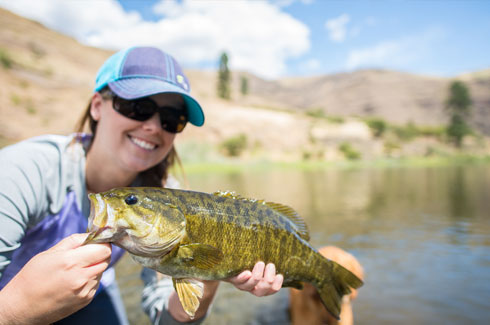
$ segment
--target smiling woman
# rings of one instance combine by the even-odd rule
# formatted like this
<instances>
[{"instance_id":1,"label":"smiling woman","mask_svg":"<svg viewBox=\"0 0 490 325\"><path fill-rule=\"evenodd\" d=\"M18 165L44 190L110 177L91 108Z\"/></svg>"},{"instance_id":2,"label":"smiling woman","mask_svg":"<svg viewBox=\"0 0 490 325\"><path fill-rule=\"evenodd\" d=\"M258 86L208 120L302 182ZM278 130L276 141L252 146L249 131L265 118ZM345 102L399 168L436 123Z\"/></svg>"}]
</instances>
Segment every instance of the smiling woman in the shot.
<instances>
[{"instance_id":1,"label":"smiling woman","mask_svg":"<svg viewBox=\"0 0 490 325\"><path fill-rule=\"evenodd\" d=\"M124 324L128 323L116 283L113 266L125 252L120 248L102 244L83 245L90 207L87 198L88 193L106 191L115 187L142 186L164 187L173 183L167 172L178 156L173 145L177 133L182 132L188 122L199 127L204 123L204 114L199 104L190 94L190 85L180 66L174 58L158 49L150 47L133 47L113 54L98 71L94 93L78 127L79 132L69 136L48 135L30 139L5 148L0 151L0 294L0 324L32 323L89 324L94 322L110 324ZM190 321L171 286L157 281L146 281L145 307L154 323L162 321ZM276 293L282 284L282 275L275 275L275 268L258 263L252 271L246 271L228 280L238 288L259 296ZM215 280L203 283L203 294L194 320L203 321L219 285ZM81 133L88 124L91 133Z\"/></svg>"}]
</instances>

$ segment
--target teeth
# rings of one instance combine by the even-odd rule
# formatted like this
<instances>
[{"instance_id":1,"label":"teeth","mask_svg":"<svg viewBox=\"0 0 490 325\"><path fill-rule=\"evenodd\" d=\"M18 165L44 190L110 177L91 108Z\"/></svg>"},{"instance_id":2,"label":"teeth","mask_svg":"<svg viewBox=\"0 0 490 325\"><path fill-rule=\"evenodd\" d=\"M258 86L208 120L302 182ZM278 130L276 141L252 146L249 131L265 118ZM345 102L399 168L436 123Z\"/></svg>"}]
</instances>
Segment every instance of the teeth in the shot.
<instances>
[{"instance_id":1,"label":"teeth","mask_svg":"<svg viewBox=\"0 0 490 325\"><path fill-rule=\"evenodd\" d=\"M136 138L130 137L131 141L135 144L144 149L151 150L152 150L157 147L155 146L157 145L152 144Z\"/></svg>"}]
</instances>

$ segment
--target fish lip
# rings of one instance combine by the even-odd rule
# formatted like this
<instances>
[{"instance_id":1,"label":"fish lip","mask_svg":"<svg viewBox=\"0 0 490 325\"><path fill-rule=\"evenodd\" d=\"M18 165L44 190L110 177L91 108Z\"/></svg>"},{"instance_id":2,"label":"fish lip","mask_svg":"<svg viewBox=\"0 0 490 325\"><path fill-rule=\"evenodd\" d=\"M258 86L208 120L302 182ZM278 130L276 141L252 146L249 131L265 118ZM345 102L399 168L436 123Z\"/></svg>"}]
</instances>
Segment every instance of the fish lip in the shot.
<instances>
[{"instance_id":1,"label":"fish lip","mask_svg":"<svg viewBox=\"0 0 490 325\"><path fill-rule=\"evenodd\" d=\"M89 226L93 225L93 222L95 218L96 212L96 205L98 208L98 201L96 197L96 194L90 193L88 196L90 203L90 211L88 219L88 227L90 227L86 230L89 231L91 227Z\"/></svg>"},{"instance_id":2,"label":"fish lip","mask_svg":"<svg viewBox=\"0 0 490 325\"><path fill-rule=\"evenodd\" d=\"M94 198L95 196L94 194L90 193L88 196L90 203L90 211L88 219L88 223L89 225L92 224L95 214L95 209L96 199Z\"/></svg>"},{"instance_id":3,"label":"fish lip","mask_svg":"<svg viewBox=\"0 0 490 325\"><path fill-rule=\"evenodd\" d=\"M107 207L102 198L101 194L89 193L88 197L90 201L90 213L88 219L88 224L87 231L89 234L85 240L83 244L94 243L112 242L114 233L111 231L113 228L107 225Z\"/></svg>"},{"instance_id":4,"label":"fish lip","mask_svg":"<svg viewBox=\"0 0 490 325\"><path fill-rule=\"evenodd\" d=\"M89 232L89 234L85 240L83 244L83 245L91 243L102 243L113 242L114 240L114 235L110 232L109 231L110 236L107 236L107 230L112 230L112 228L110 227L102 227L100 228L96 227L93 231Z\"/></svg>"},{"instance_id":5,"label":"fish lip","mask_svg":"<svg viewBox=\"0 0 490 325\"><path fill-rule=\"evenodd\" d=\"M100 193L89 193L88 196L90 203L90 213L88 219L88 231L89 231L104 227L107 225L107 206L104 201Z\"/></svg>"}]
</instances>

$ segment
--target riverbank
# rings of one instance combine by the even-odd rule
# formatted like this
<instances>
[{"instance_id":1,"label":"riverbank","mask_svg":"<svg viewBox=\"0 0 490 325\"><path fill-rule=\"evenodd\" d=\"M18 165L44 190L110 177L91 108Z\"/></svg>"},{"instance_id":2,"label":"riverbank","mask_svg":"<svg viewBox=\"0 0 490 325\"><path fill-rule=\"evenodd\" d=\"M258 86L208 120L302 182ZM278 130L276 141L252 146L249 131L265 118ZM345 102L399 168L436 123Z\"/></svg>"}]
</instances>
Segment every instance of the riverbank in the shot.
<instances>
[{"instance_id":1,"label":"riverbank","mask_svg":"<svg viewBox=\"0 0 490 325\"><path fill-rule=\"evenodd\" d=\"M232 159L215 162L206 162L200 163L194 162L188 163L184 162L182 165L185 175L204 173L232 173L246 170L249 171L263 171L279 169L297 169L304 170L327 169L354 169L377 168L398 168L439 167L459 165L480 164L490 164L490 155L484 156L460 155L455 155L450 157L431 157L423 158L419 157L407 158L384 158L367 161L368 160L353 160L334 162L310 161L285 162L263 161L256 161L232 160ZM181 174L179 166L174 172L178 175Z\"/></svg>"}]
</instances>

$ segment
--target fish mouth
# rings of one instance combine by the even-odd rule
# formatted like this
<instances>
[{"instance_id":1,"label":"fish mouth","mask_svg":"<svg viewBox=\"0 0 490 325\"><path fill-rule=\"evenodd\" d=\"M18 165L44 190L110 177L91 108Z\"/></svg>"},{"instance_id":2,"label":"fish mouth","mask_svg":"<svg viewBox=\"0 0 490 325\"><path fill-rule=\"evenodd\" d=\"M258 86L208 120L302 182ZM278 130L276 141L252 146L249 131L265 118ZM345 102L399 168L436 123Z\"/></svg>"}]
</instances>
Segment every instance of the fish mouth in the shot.
<instances>
[{"instance_id":1,"label":"fish mouth","mask_svg":"<svg viewBox=\"0 0 490 325\"><path fill-rule=\"evenodd\" d=\"M91 243L100 243L111 242L113 238L112 233L110 236L106 236L105 233L112 228L108 227L102 227L104 228L99 228L94 230L90 232L88 236L85 240L83 244L83 245Z\"/></svg>"},{"instance_id":2,"label":"fish mouth","mask_svg":"<svg viewBox=\"0 0 490 325\"><path fill-rule=\"evenodd\" d=\"M113 228L107 225L108 217L107 211L107 207L101 195L99 194L92 194L92 193L88 195L91 204L90 209L90 214L88 220L88 226L87 231L89 234L84 243L84 244L93 243L100 243L109 242L113 240L114 234L112 230Z\"/></svg>"},{"instance_id":3,"label":"fish mouth","mask_svg":"<svg viewBox=\"0 0 490 325\"><path fill-rule=\"evenodd\" d=\"M92 230L92 228L101 228L106 226L107 220L107 208L105 203L100 193L95 194L91 193L87 195L90 201L90 212L88 220L88 230Z\"/></svg>"}]
</instances>

